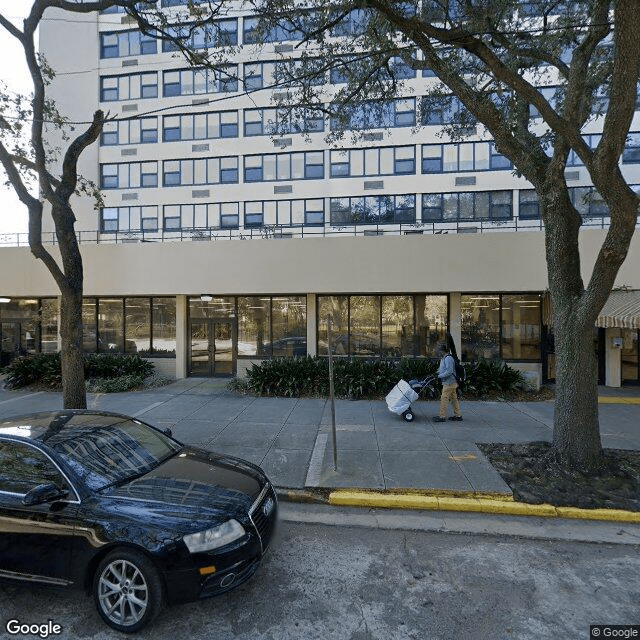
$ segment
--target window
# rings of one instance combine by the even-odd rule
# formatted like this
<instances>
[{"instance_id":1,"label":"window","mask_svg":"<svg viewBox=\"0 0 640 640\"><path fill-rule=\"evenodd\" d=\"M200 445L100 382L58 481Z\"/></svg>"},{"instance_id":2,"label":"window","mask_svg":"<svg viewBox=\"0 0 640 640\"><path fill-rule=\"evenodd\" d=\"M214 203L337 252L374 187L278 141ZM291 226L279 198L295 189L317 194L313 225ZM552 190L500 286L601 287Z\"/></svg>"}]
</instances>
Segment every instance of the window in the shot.
<instances>
[{"instance_id":1,"label":"window","mask_svg":"<svg viewBox=\"0 0 640 640\"><path fill-rule=\"evenodd\" d=\"M102 298L98 300L98 311L97 315L98 323L98 352L111 352L122 353L124 349L124 303L123 299L114 299Z\"/></svg>"},{"instance_id":2,"label":"window","mask_svg":"<svg viewBox=\"0 0 640 640\"><path fill-rule=\"evenodd\" d=\"M418 295L386 295L318 296L318 355L327 355L330 340L333 355L374 357L435 356L437 345L445 336L448 329L448 297L442 296ZM328 316L332 316L332 334L328 335Z\"/></svg>"},{"instance_id":3,"label":"window","mask_svg":"<svg viewBox=\"0 0 640 640\"><path fill-rule=\"evenodd\" d=\"M214 112L194 114L163 116L163 140L166 142L184 140L199 140L238 137L238 111Z\"/></svg>"},{"instance_id":4,"label":"window","mask_svg":"<svg viewBox=\"0 0 640 640\"><path fill-rule=\"evenodd\" d=\"M257 109L245 109L244 114L244 137L264 135L277 135L318 132L324 131L324 116L321 111L300 107L290 114L285 110L273 108Z\"/></svg>"},{"instance_id":5,"label":"window","mask_svg":"<svg viewBox=\"0 0 640 640\"><path fill-rule=\"evenodd\" d=\"M422 194L422 222L485 220L492 221L512 219L512 191L496 191L494 192L471 192L436 194Z\"/></svg>"},{"instance_id":6,"label":"window","mask_svg":"<svg viewBox=\"0 0 640 640\"><path fill-rule=\"evenodd\" d=\"M24 494L39 485L53 483L60 489L70 490L70 488L66 480L60 471L43 452L28 444L8 442L0 442L0 491L9 493Z\"/></svg>"},{"instance_id":7,"label":"window","mask_svg":"<svg viewBox=\"0 0 640 640\"><path fill-rule=\"evenodd\" d=\"M507 295L503 294L501 302L501 340L502 358L506 360L528 360L541 361L541 296L537 294L529 294Z\"/></svg>"},{"instance_id":8,"label":"window","mask_svg":"<svg viewBox=\"0 0 640 640\"><path fill-rule=\"evenodd\" d=\"M330 221L332 225L337 226L347 224L374 224L411 223L415 222L415 195L408 195L376 196L334 198L330 198Z\"/></svg>"},{"instance_id":9,"label":"window","mask_svg":"<svg viewBox=\"0 0 640 640\"><path fill-rule=\"evenodd\" d=\"M100 220L100 229L102 233L121 231L123 232L145 230L157 230L157 206L144 206L142 207L125 207L105 208L101 209Z\"/></svg>"},{"instance_id":10,"label":"window","mask_svg":"<svg viewBox=\"0 0 640 640\"><path fill-rule=\"evenodd\" d=\"M150 162L127 163L117 164L107 164L101 165L101 187L105 189L119 189L156 187L158 183L157 178L158 166L156 161Z\"/></svg>"},{"instance_id":11,"label":"window","mask_svg":"<svg viewBox=\"0 0 640 640\"><path fill-rule=\"evenodd\" d=\"M474 361L480 358L491 359L498 358L500 354L500 295L478 294L477 295L461 295L461 348L460 359L464 361Z\"/></svg>"},{"instance_id":12,"label":"window","mask_svg":"<svg viewBox=\"0 0 640 640\"><path fill-rule=\"evenodd\" d=\"M102 59L132 56L137 55L147 55L157 53L157 39L151 35L142 34L139 30L129 30L129 31L107 32L100 34L100 44L101 42L100 54Z\"/></svg>"},{"instance_id":13,"label":"window","mask_svg":"<svg viewBox=\"0 0 640 640\"><path fill-rule=\"evenodd\" d=\"M158 77L156 72L145 72L145 73L114 76L104 76L100 78L100 100L104 102L113 101L120 101L153 98L158 97Z\"/></svg>"},{"instance_id":14,"label":"window","mask_svg":"<svg viewBox=\"0 0 640 640\"><path fill-rule=\"evenodd\" d=\"M415 174L415 147L411 146L401 147L374 148L330 151L330 165L331 177L349 177Z\"/></svg>"},{"instance_id":15,"label":"window","mask_svg":"<svg viewBox=\"0 0 640 640\"><path fill-rule=\"evenodd\" d=\"M179 26L170 26L169 30L173 36L180 40L183 45L191 49L204 49L234 45L238 44L237 19L233 18L214 21L204 25L182 24ZM162 50L166 52L179 50L177 46L174 42L165 39L162 44Z\"/></svg>"},{"instance_id":16,"label":"window","mask_svg":"<svg viewBox=\"0 0 640 640\"><path fill-rule=\"evenodd\" d=\"M233 92L238 90L238 65L222 65L214 69L187 69L163 72L163 96L165 97Z\"/></svg>"},{"instance_id":17,"label":"window","mask_svg":"<svg viewBox=\"0 0 640 640\"><path fill-rule=\"evenodd\" d=\"M622 157L623 164L635 164L640 163L640 132L633 132L629 134L626 142Z\"/></svg>"},{"instance_id":18,"label":"window","mask_svg":"<svg viewBox=\"0 0 640 640\"><path fill-rule=\"evenodd\" d=\"M264 216L263 209L263 202L247 202L245 205L245 210L244 225L246 228L255 227L259 227L263 225L263 220Z\"/></svg>"},{"instance_id":19,"label":"window","mask_svg":"<svg viewBox=\"0 0 640 640\"><path fill-rule=\"evenodd\" d=\"M131 119L116 121L109 121L105 122L101 136L101 146L136 144L153 143L157 142L158 130L157 117L148 117Z\"/></svg>"},{"instance_id":20,"label":"window","mask_svg":"<svg viewBox=\"0 0 640 640\"><path fill-rule=\"evenodd\" d=\"M206 158L191 160L167 160L163 162L163 186L186 186L227 183L238 183L238 156L232 156L228 157Z\"/></svg>"},{"instance_id":21,"label":"window","mask_svg":"<svg viewBox=\"0 0 640 640\"><path fill-rule=\"evenodd\" d=\"M227 226L238 228L238 203L202 203L200 204L189 204L165 205L163 209L163 226L164 230L197 229L215 229ZM223 222L226 215L227 223Z\"/></svg>"},{"instance_id":22,"label":"window","mask_svg":"<svg viewBox=\"0 0 640 640\"><path fill-rule=\"evenodd\" d=\"M538 196L535 190L531 189L532 190L519 190L519 218L524 219L540 219L540 208Z\"/></svg>"},{"instance_id":23,"label":"window","mask_svg":"<svg viewBox=\"0 0 640 640\"><path fill-rule=\"evenodd\" d=\"M415 98L398 99L387 102L364 102L357 105L347 105L333 104L332 111L342 114L338 116L333 116L331 120L331 129L335 130L345 125L348 129L357 130L383 128L406 127L416 126L415 109Z\"/></svg>"},{"instance_id":24,"label":"window","mask_svg":"<svg viewBox=\"0 0 640 640\"><path fill-rule=\"evenodd\" d=\"M268 154L256 156L244 156L244 182L253 182L312 179L320 179L324 177L324 151L306 152L275 154Z\"/></svg>"}]
</instances>

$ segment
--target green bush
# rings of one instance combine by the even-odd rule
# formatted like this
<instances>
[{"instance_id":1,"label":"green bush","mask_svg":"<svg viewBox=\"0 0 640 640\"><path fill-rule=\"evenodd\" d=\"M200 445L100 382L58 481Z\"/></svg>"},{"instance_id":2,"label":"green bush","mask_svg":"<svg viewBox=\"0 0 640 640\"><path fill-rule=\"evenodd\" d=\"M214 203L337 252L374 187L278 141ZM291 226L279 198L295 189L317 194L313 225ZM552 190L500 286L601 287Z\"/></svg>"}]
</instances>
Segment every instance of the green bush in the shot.
<instances>
[{"instance_id":1,"label":"green bush","mask_svg":"<svg viewBox=\"0 0 640 640\"><path fill-rule=\"evenodd\" d=\"M48 388L56 388L62 385L61 372L61 362L59 353L37 354L17 357L5 367L6 379L6 383L9 388L19 388L37 383Z\"/></svg>"},{"instance_id":2,"label":"green bush","mask_svg":"<svg viewBox=\"0 0 640 640\"><path fill-rule=\"evenodd\" d=\"M7 386L14 389L36 384L53 389L62 387L61 361L59 352L48 354L37 354L19 357L13 360L5 369ZM153 373L154 365L137 355L109 354L90 354L85 357L85 378L90 379L118 380L122 378L141 381L133 386L139 386L143 380ZM114 386L122 386L125 382L120 382Z\"/></svg>"},{"instance_id":3,"label":"green bush","mask_svg":"<svg viewBox=\"0 0 640 640\"><path fill-rule=\"evenodd\" d=\"M137 375L122 375L122 376L111 378L101 378L89 380L87 386L89 391L95 393L112 393L125 392L142 386L144 382L144 377Z\"/></svg>"},{"instance_id":4,"label":"green bush","mask_svg":"<svg viewBox=\"0 0 640 640\"><path fill-rule=\"evenodd\" d=\"M425 358L404 358L400 360L367 360L336 358L334 362L334 386L336 396L346 398L383 398L399 380L421 379L436 374L438 367L438 360ZM327 396L329 392L328 359L308 356L299 358L276 358L252 365L247 371L245 381L235 387L261 395L296 397L301 396ZM464 363L468 378L463 392L466 397L483 396L492 391L511 391L523 382L522 374L502 362L482 360L476 363ZM436 387L441 387L438 381Z\"/></svg>"}]
</instances>

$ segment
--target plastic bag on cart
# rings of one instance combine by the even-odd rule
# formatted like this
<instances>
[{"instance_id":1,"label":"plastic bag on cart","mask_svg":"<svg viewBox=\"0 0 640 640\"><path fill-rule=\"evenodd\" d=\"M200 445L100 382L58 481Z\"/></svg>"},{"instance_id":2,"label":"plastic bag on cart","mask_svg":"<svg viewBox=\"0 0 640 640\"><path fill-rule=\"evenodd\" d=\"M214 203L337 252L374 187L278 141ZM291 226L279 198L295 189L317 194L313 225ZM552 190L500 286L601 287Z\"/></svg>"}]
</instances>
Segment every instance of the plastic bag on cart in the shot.
<instances>
[{"instance_id":1,"label":"plastic bag on cart","mask_svg":"<svg viewBox=\"0 0 640 640\"><path fill-rule=\"evenodd\" d=\"M416 400L419 396L404 379L401 379L392 389L386 397L387 406L392 413L401 414L410 407L411 403Z\"/></svg>"}]
</instances>

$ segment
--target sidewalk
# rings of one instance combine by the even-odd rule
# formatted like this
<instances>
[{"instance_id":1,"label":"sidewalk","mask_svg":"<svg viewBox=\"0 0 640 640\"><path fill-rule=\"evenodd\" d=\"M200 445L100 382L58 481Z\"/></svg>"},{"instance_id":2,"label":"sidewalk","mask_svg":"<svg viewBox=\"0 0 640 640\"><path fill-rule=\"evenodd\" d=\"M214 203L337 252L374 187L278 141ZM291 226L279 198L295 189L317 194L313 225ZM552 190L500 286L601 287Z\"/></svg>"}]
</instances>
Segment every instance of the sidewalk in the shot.
<instances>
[{"instance_id":1,"label":"sidewalk","mask_svg":"<svg viewBox=\"0 0 640 640\"><path fill-rule=\"evenodd\" d=\"M475 445L479 442L524 442L552 439L553 402L508 402L462 401L463 422L436 423L431 420L437 413L437 401L419 401L413 405L417 419L410 424L389 412L384 401L336 401L337 468L335 468L330 403L324 399L259 398L239 395L226 390L226 381L217 379L185 379L154 390L116 394L88 394L88 408L119 412L135 416L161 428L171 427L176 438L186 443L245 458L263 467L275 485L282 489L293 490L353 488L391 492L412 492L512 499L510 489ZM634 388L621 390L602 389L600 411L603 447L640 450L640 390ZM1 389L0 394L0 419L14 415L62 408L61 393L11 391Z\"/></svg>"}]
</instances>

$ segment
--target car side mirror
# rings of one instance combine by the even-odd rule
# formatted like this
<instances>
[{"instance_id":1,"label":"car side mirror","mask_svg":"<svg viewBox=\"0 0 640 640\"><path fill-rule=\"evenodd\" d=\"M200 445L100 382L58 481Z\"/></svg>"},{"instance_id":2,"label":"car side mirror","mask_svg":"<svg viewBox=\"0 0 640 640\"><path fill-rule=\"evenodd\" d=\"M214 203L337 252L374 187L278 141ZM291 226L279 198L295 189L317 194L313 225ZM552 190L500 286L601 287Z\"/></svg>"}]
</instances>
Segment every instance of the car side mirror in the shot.
<instances>
[{"instance_id":1,"label":"car side mirror","mask_svg":"<svg viewBox=\"0 0 640 640\"><path fill-rule=\"evenodd\" d=\"M32 506L55 501L65 497L68 495L68 491L62 490L52 483L48 483L39 485L30 490L23 498L22 503L26 506Z\"/></svg>"}]
</instances>

